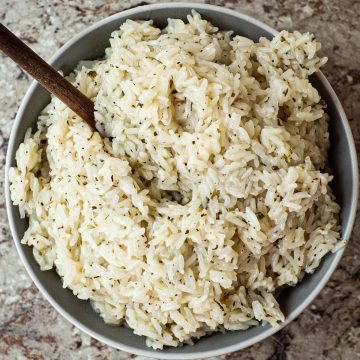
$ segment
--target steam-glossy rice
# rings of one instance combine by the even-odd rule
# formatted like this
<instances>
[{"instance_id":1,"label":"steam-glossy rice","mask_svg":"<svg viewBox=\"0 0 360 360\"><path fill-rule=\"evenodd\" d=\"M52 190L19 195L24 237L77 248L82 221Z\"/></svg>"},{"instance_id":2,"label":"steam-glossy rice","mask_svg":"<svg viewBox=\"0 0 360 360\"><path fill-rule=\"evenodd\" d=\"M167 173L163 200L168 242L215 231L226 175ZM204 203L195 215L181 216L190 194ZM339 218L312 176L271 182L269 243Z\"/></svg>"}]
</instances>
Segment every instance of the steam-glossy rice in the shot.
<instances>
[{"instance_id":1,"label":"steam-glossy rice","mask_svg":"<svg viewBox=\"0 0 360 360\"><path fill-rule=\"evenodd\" d=\"M194 12L186 22L170 18L167 28L160 30L149 21L127 21L111 37L104 60L82 62L69 78L78 88L95 102L97 127L105 138L95 132L55 97L39 116L37 132L29 130L16 155L17 166L10 170L11 195L22 216L29 218L29 227L21 242L33 247L34 256L42 270L56 269L63 282L79 299L90 299L105 322L113 324L126 323L136 334L147 336L147 345L156 348L179 345L217 330L242 330L259 323L267 322L275 326L285 318L275 298L278 288L296 285L306 273L312 273L326 253L341 245L338 218L339 209L329 186L332 176L325 172L329 139L326 105L307 78L327 61L315 55L320 46L311 34L281 32L271 40L262 38L257 42L219 30Z\"/></svg>"}]
</instances>

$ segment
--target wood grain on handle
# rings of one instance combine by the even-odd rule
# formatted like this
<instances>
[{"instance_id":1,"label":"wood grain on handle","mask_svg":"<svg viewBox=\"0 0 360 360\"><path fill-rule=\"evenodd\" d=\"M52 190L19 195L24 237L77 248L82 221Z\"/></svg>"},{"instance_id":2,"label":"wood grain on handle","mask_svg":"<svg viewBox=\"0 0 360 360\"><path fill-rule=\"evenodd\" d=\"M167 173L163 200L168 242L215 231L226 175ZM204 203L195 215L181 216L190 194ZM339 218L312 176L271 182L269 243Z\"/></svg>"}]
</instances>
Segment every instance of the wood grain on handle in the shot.
<instances>
[{"instance_id":1,"label":"wood grain on handle","mask_svg":"<svg viewBox=\"0 0 360 360\"><path fill-rule=\"evenodd\" d=\"M23 69L35 79L45 88L59 99L84 120L95 130L94 109L94 103L62 76L9 30L5 26L0 23L0 49L13 60Z\"/></svg>"}]
</instances>

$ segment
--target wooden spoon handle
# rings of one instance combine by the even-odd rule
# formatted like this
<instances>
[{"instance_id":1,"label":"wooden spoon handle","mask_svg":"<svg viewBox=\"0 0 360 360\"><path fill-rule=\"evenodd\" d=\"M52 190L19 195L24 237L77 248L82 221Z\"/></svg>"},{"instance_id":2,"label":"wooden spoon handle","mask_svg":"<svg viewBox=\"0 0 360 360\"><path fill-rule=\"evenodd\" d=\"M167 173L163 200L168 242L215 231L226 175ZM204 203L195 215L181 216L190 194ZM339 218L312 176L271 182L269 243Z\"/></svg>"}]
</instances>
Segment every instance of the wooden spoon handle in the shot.
<instances>
[{"instance_id":1,"label":"wooden spoon handle","mask_svg":"<svg viewBox=\"0 0 360 360\"><path fill-rule=\"evenodd\" d=\"M58 98L91 126L95 130L94 107L94 103L63 77L53 68L3 25L0 22L0 49L13 60L23 69L41 84L41 85Z\"/></svg>"}]
</instances>

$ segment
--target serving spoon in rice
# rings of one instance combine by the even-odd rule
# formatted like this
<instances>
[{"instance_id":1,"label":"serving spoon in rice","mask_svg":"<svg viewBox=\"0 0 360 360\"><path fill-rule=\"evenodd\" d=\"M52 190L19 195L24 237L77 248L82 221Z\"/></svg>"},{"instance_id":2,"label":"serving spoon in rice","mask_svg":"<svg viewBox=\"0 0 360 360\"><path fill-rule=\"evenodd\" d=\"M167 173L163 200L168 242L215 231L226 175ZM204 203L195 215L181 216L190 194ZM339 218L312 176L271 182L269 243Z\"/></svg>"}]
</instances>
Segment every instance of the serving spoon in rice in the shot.
<instances>
[{"instance_id":1,"label":"serving spoon in rice","mask_svg":"<svg viewBox=\"0 0 360 360\"><path fill-rule=\"evenodd\" d=\"M78 115L94 129L95 129L94 107L94 103L60 74L51 66L32 50L14 34L2 24L0 22L0 49L30 75L41 84L44 88L62 101L66 105Z\"/></svg>"}]
</instances>

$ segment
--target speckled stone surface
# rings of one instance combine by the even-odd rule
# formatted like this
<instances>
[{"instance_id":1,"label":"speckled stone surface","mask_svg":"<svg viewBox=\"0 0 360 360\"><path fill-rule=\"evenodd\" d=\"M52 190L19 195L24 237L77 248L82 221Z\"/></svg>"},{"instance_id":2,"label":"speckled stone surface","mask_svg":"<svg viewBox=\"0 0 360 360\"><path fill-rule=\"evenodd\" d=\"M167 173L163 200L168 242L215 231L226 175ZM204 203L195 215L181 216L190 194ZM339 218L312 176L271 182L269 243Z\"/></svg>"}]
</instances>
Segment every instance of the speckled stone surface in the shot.
<instances>
[{"instance_id":1,"label":"speckled stone surface","mask_svg":"<svg viewBox=\"0 0 360 360\"><path fill-rule=\"evenodd\" d=\"M38 291L26 273L16 252L9 230L4 203L3 188L1 183L0 195L0 359L119 359L141 358L111 348L78 331L55 311ZM297 360L360 359L360 213L356 221L352 237L341 263L328 284L311 306L286 328L264 341L242 351L222 356L215 359L268 360ZM329 57L329 62L323 70L342 102L350 122L359 154L360 146L360 2L356 0L262 0L213 0L208 2L227 7L243 12L265 22L279 30L286 29L314 32L323 45L322 53ZM10 28L43 57L47 59L65 42L87 26L116 12L145 3L138 1L118 1L106 0L84 1L76 0L70 1L0 0L0 21ZM9 60L0 54L0 178L3 184L5 157L8 137L19 105L30 83L31 79Z\"/></svg>"}]
</instances>

